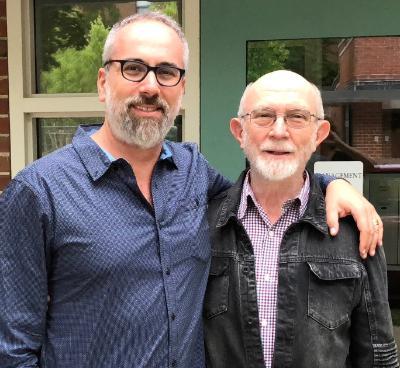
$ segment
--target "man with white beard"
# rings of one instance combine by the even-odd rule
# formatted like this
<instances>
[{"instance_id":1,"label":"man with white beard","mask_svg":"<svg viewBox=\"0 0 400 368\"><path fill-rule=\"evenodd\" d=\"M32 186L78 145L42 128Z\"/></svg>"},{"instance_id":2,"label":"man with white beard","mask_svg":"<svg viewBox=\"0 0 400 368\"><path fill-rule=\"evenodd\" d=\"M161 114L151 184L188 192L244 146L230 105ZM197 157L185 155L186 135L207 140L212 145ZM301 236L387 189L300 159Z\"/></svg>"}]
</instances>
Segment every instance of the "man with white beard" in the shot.
<instances>
[{"instance_id":1,"label":"man with white beard","mask_svg":"<svg viewBox=\"0 0 400 368\"><path fill-rule=\"evenodd\" d=\"M238 116L230 121L231 132L240 145L251 166L231 188L210 202L209 209L209 220L212 245L212 260L204 305L205 341L208 368L286 367L293 368L398 367L397 354L387 296L386 263L383 249L379 249L376 256L364 261L357 252L359 235L353 219L348 217L340 221L340 234L334 238L330 236L326 223L324 196L314 177L305 170L306 164L312 154L329 133L330 125L324 118L322 100L318 89L298 74L282 70L268 73L246 88L240 103Z\"/></svg>"},{"instance_id":2,"label":"man with white beard","mask_svg":"<svg viewBox=\"0 0 400 368\"><path fill-rule=\"evenodd\" d=\"M35 162L16 176L0 198L1 235L0 240L0 367L97 368L150 367L204 367L204 353L202 319L202 303L207 282L210 257L210 247L206 212L208 200L231 185L210 166L194 144L163 141L179 110L186 82L185 77L188 61L188 45L180 27L168 17L153 12L129 17L114 25L106 41L103 54L103 66L98 73L98 91L100 100L106 104L103 126L80 127L71 144ZM378 218L374 209L345 182L340 180L328 185L327 195L331 200L331 226L336 227L338 212L353 212L365 234L361 245L363 251L370 246L373 251L383 231L373 232L372 219Z\"/></svg>"}]
</instances>

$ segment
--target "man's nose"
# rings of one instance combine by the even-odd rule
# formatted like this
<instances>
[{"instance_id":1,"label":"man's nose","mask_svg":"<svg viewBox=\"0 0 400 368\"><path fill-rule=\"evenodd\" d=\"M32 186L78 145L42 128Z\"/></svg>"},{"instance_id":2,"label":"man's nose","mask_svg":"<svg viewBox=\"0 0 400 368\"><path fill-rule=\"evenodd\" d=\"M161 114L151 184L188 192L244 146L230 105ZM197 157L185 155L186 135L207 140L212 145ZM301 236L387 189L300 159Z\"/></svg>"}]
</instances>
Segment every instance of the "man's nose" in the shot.
<instances>
[{"instance_id":1,"label":"man's nose","mask_svg":"<svg viewBox=\"0 0 400 368\"><path fill-rule=\"evenodd\" d=\"M160 91L160 86L158 82L155 74L153 71L149 71L149 72L146 76L140 83L140 84L139 88L141 93L146 94L150 96L158 95Z\"/></svg>"},{"instance_id":2,"label":"man's nose","mask_svg":"<svg viewBox=\"0 0 400 368\"><path fill-rule=\"evenodd\" d=\"M285 116L281 115L277 116L275 121L269 133L270 136L274 136L276 138L285 138L289 136L285 119Z\"/></svg>"}]
</instances>

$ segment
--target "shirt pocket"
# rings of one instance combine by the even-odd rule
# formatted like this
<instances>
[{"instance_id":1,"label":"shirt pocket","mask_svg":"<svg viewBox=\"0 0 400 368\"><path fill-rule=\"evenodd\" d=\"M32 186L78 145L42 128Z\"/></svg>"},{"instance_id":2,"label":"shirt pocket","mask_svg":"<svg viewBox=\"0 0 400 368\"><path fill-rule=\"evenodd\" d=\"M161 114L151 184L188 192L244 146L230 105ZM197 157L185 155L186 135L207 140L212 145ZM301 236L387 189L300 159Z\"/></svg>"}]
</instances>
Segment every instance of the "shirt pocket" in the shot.
<instances>
[{"instance_id":1,"label":"shirt pocket","mask_svg":"<svg viewBox=\"0 0 400 368\"><path fill-rule=\"evenodd\" d=\"M218 257L213 257L211 263L208 281L204 303L204 317L209 319L223 313L228 312L229 292L229 259Z\"/></svg>"},{"instance_id":2,"label":"shirt pocket","mask_svg":"<svg viewBox=\"0 0 400 368\"><path fill-rule=\"evenodd\" d=\"M174 213L169 230L169 237L174 243L174 262L179 263L192 258L205 262L209 262L211 250L210 242L209 229L206 213L207 209L207 199L197 198L188 198L179 205Z\"/></svg>"},{"instance_id":3,"label":"shirt pocket","mask_svg":"<svg viewBox=\"0 0 400 368\"><path fill-rule=\"evenodd\" d=\"M329 329L335 329L350 320L355 294L356 287L361 277L361 271L357 264L325 263L307 262L310 269L309 278L308 303L308 316Z\"/></svg>"}]
</instances>

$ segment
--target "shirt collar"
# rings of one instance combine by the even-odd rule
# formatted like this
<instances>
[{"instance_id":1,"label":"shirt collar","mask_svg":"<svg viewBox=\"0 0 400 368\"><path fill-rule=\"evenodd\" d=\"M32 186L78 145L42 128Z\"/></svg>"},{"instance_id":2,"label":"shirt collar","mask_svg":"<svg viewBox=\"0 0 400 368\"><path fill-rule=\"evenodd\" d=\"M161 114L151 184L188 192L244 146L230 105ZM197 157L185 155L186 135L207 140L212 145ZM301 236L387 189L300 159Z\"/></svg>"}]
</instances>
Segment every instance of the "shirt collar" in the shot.
<instances>
[{"instance_id":1,"label":"shirt collar","mask_svg":"<svg viewBox=\"0 0 400 368\"><path fill-rule=\"evenodd\" d=\"M256 206L257 204L256 199L250 183L250 169L246 175L245 179L243 183L243 187L239 206L238 211L238 218L242 220L245 215L248 207L248 202L250 198ZM298 200L300 204L299 208L300 218L305 212L309 196L310 186L310 180L309 175L306 170L303 175L305 180L303 185L297 196L293 199L285 202L284 206L289 203L293 203L293 201Z\"/></svg>"},{"instance_id":2,"label":"shirt collar","mask_svg":"<svg viewBox=\"0 0 400 368\"><path fill-rule=\"evenodd\" d=\"M80 157L86 169L94 181L98 180L100 178L106 173L113 162L118 161L111 154L101 148L91 137L92 134L101 127L101 124L91 125L79 126L73 139L72 144L77 153ZM166 141L163 143L160 155L159 162L169 162L176 166L172 152Z\"/></svg>"}]
</instances>

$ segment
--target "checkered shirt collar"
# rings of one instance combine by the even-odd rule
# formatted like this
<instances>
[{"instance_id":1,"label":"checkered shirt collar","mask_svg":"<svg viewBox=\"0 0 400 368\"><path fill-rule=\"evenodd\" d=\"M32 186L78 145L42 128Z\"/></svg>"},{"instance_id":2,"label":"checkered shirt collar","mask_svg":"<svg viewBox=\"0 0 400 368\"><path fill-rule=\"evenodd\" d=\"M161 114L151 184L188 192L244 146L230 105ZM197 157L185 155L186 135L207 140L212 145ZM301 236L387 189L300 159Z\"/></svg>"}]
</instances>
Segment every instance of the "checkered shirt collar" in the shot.
<instances>
[{"instance_id":1,"label":"checkered shirt collar","mask_svg":"<svg viewBox=\"0 0 400 368\"><path fill-rule=\"evenodd\" d=\"M238 209L238 219L242 220L246 213L248 205L248 198L251 198L254 204L258 207L256 199L250 183L250 169L246 175L243 185L239 208ZM284 207L293 203L293 201L298 200L300 203L299 212L301 218L306 210L310 189L310 180L308 172L305 170L303 175L305 180L303 185L297 196L293 199L289 200L284 203Z\"/></svg>"}]
</instances>

